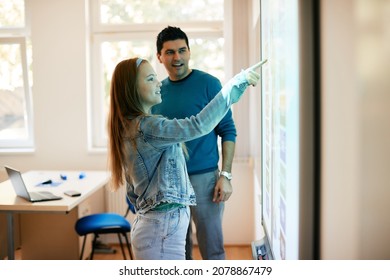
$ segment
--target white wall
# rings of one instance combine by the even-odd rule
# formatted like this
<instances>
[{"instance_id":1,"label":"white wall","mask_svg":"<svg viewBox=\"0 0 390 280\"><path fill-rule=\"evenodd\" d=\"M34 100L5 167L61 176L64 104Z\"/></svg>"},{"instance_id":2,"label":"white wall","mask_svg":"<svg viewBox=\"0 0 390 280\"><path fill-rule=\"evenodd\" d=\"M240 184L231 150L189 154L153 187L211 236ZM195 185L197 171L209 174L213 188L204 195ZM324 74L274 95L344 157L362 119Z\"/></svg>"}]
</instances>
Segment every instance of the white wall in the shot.
<instances>
[{"instance_id":1,"label":"white wall","mask_svg":"<svg viewBox=\"0 0 390 280\"><path fill-rule=\"evenodd\" d=\"M232 178L233 193L229 200L225 203L225 207L223 221L224 243L234 245L249 245L255 238L255 223L254 206L253 171L253 166L251 161L238 159L234 162L233 169L233 180Z\"/></svg>"},{"instance_id":2,"label":"white wall","mask_svg":"<svg viewBox=\"0 0 390 280\"><path fill-rule=\"evenodd\" d=\"M390 259L390 225L388 215L390 211L390 163L390 112L388 108L390 101L390 28L390 1L352 0L339 1L335 0L321 1L321 39L322 127L321 238L321 259Z\"/></svg>"},{"instance_id":3,"label":"white wall","mask_svg":"<svg viewBox=\"0 0 390 280\"><path fill-rule=\"evenodd\" d=\"M232 13L233 21L231 22L232 38L232 70L231 77L249 66L249 53L248 44L250 36L249 23L251 20L251 15L248 6L251 2L250 0L236 1L232 0L232 7L233 11ZM249 143L249 122L250 116L248 108L249 106L249 91L240 100L240 101L232 106L234 120L235 120L237 132L236 145L236 157L248 158L250 156Z\"/></svg>"},{"instance_id":4,"label":"white wall","mask_svg":"<svg viewBox=\"0 0 390 280\"><path fill-rule=\"evenodd\" d=\"M85 16L86 12L85 1L75 0L62 0L58 1L42 0L27 1L32 14L31 23L31 30L33 49L33 87L32 92L33 102L36 151L32 153L10 154L0 155L1 165L7 164L23 171L34 169L56 169L89 170L96 169L101 170L106 168L106 154L97 154L89 153L87 149L87 76L86 39L87 33Z\"/></svg>"}]
</instances>

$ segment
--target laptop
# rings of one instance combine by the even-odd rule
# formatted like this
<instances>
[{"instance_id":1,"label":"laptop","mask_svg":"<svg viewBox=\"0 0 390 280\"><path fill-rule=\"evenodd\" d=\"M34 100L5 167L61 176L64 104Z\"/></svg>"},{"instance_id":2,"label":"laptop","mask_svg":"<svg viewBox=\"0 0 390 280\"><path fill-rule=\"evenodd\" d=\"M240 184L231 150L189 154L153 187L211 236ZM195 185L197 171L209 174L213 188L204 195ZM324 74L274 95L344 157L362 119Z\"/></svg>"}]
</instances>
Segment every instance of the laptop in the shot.
<instances>
[{"instance_id":1,"label":"laptop","mask_svg":"<svg viewBox=\"0 0 390 280\"><path fill-rule=\"evenodd\" d=\"M17 196L21 197L31 202L38 202L45 201L58 200L62 199L62 197L54 195L54 194L48 191L46 191L28 192L28 191L21 174L20 171L14 169L8 166L4 166L10 179Z\"/></svg>"}]
</instances>

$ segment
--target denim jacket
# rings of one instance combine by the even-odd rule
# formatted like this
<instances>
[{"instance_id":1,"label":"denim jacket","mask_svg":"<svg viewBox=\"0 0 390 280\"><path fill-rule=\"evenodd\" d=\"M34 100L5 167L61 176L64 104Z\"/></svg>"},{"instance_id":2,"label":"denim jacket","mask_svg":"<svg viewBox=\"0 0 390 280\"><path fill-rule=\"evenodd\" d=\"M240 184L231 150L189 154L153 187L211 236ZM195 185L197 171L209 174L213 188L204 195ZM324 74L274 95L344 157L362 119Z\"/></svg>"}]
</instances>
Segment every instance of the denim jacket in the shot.
<instances>
[{"instance_id":1,"label":"denim jacket","mask_svg":"<svg viewBox=\"0 0 390 280\"><path fill-rule=\"evenodd\" d=\"M125 174L127 185L127 193L131 201L135 206L138 212L144 213L163 202L174 203L178 203L184 205L195 205L196 201L195 194L191 184L187 172L186 161L181 143L197 138L210 132L217 125L227 112L231 105L228 98L224 97L220 92L198 115L183 119L168 119L161 116L154 115L137 117L131 121L125 137L125 148L124 152L126 165L125 170Z\"/></svg>"}]
</instances>

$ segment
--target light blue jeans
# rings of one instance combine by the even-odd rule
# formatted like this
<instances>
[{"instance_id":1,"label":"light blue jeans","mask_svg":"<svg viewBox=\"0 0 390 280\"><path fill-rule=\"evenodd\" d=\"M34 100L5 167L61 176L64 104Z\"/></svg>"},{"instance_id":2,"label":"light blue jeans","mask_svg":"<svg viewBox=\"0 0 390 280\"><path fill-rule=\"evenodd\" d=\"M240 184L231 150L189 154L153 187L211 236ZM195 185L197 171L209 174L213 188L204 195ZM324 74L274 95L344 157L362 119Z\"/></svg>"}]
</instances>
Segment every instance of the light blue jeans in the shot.
<instances>
[{"instance_id":1,"label":"light blue jeans","mask_svg":"<svg viewBox=\"0 0 390 280\"><path fill-rule=\"evenodd\" d=\"M135 259L140 260L185 260L185 252L186 234L189 223L190 211L188 206L186 207L177 207L173 209L162 211L149 211L143 214L138 213L132 227L131 238L132 247Z\"/></svg>"}]
</instances>

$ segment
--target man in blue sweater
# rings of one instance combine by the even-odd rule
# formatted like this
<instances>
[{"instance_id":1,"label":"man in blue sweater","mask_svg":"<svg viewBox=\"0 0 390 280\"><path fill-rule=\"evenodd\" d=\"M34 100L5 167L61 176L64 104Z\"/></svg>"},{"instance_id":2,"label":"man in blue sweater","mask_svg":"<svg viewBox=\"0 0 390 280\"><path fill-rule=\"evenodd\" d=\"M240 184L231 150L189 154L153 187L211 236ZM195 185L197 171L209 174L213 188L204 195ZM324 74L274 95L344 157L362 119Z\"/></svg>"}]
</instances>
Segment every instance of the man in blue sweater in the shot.
<instances>
[{"instance_id":1,"label":"man in blue sweater","mask_svg":"<svg viewBox=\"0 0 390 280\"><path fill-rule=\"evenodd\" d=\"M199 248L203 259L225 259L225 252L223 244L222 221L225 201L227 201L232 193L231 178L232 163L235 149L236 130L231 111L229 111L213 132L200 138L186 143L189 156L187 163L188 173L195 192L197 205L191 208L191 215L195 225ZM215 77L205 72L189 68L190 50L187 36L180 28L168 26L157 35L157 59L165 66L169 77L162 81L161 93L162 97L162 103L153 107L153 114L160 114L172 119L189 117L198 113L222 88L220 81ZM192 234L191 223L187 234L186 259L192 259ZM219 167L218 135L221 139L222 152L221 173Z\"/></svg>"}]
</instances>

